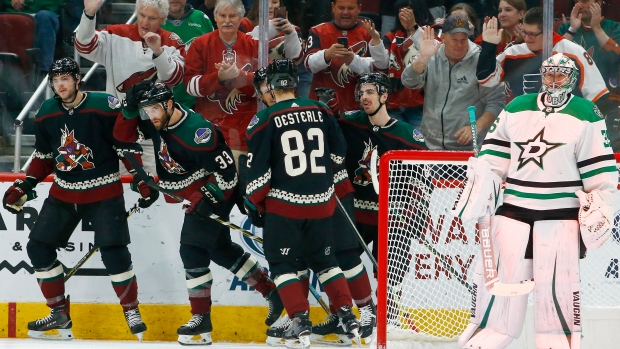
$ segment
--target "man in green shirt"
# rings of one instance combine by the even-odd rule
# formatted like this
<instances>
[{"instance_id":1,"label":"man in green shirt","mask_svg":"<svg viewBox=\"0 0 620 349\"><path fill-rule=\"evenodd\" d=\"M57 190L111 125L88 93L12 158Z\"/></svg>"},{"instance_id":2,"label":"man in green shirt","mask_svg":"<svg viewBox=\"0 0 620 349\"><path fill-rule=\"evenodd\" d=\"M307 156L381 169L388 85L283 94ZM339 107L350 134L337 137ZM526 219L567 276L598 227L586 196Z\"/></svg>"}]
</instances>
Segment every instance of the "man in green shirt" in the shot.
<instances>
[{"instance_id":1,"label":"man in green shirt","mask_svg":"<svg viewBox=\"0 0 620 349\"><path fill-rule=\"evenodd\" d=\"M213 31L213 26L210 19L202 12L193 8L190 4L187 4L187 0L169 0L170 7L168 16L166 22L160 26L164 29L176 33L185 43L187 51L195 38L202 35ZM193 108L195 103L195 97L189 95L186 91L184 82L172 88L176 100L182 105Z\"/></svg>"}]
</instances>

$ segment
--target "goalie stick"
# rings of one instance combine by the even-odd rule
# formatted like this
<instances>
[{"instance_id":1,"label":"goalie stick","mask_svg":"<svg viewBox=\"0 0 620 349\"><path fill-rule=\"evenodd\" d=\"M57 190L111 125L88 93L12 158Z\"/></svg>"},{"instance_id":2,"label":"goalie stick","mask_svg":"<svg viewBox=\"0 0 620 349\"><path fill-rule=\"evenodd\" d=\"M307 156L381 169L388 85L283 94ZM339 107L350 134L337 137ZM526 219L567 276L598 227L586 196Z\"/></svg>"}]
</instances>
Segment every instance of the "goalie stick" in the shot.
<instances>
[{"instance_id":1,"label":"goalie stick","mask_svg":"<svg viewBox=\"0 0 620 349\"><path fill-rule=\"evenodd\" d=\"M91 256L99 250L99 247L95 247L90 250L87 254L80 259L73 268L68 271L64 278L65 283L76 273L78 269L82 267ZM126 212L128 219L132 214L137 213L141 211L138 201Z\"/></svg>"},{"instance_id":2,"label":"goalie stick","mask_svg":"<svg viewBox=\"0 0 620 349\"><path fill-rule=\"evenodd\" d=\"M133 156L130 152L124 152L123 154L137 172L138 176L143 179L148 186L184 204L189 204L189 201L172 192L161 187L156 183L152 177L147 174L143 168ZM217 222L241 233L245 236L263 245L263 239L242 228L231 222L223 220L218 215L212 214L208 217L203 218L209 218ZM320 294L316 291L312 285L310 285L310 291L324 310L329 314L330 314L329 308L322 298Z\"/></svg>"},{"instance_id":3,"label":"goalie stick","mask_svg":"<svg viewBox=\"0 0 620 349\"><path fill-rule=\"evenodd\" d=\"M520 283L509 284L503 283L499 280L497 264L493 247L492 234L490 227L490 219L491 213L487 211L486 215L480 218L478 222L478 232L481 249L481 258L483 258L483 269L485 286L490 294L498 296L515 296L528 294L534 289L535 283L530 280L525 280ZM476 110L475 106L470 106L467 108L469 115L470 124L472 132L472 137L474 156L479 158L479 153L477 137L476 118L475 114Z\"/></svg>"}]
</instances>

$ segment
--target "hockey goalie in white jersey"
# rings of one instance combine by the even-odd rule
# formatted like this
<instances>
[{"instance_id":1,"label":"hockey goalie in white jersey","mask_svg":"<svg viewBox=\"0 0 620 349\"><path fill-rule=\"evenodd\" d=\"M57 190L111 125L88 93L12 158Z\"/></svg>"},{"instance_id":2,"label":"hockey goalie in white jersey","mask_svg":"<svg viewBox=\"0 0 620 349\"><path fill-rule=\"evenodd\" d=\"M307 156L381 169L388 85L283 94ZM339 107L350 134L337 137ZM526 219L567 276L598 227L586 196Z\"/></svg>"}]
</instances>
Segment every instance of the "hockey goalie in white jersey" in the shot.
<instances>
[{"instance_id":1,"label":"hockey goalie in white jersey","mask_svg":"<svg viewBox=\"0 0 620 349\"><path fill-rule=\"evenodd\" d=\"M559 53L542 62L541 71L543 85L540 93L523 95L513 100L500 114L486 136L479 157L470 159L468 165L468 183L456 203L453 212L465 220L476 221L488 211L494 214L491 219L491 234L501 283L514 284L534 278L534 300L536 347L547 349L579 349L581 336L579 259L585 257L586 249L597 249L608 239L618 205L618 174L603 117L594 103L571 94L577 78L577 68L570 58ZM505 348L521 334L527 306L527 295L509 297L491 296L482 280L483 264L479 261L475 276L476 290L470 323L459 339L460 348L493 349ZM505 186L501 199L497 201L497 187L504 180ZM498 201L503 201L500 207L496 207Z\"/></svg>"}]
</instances>

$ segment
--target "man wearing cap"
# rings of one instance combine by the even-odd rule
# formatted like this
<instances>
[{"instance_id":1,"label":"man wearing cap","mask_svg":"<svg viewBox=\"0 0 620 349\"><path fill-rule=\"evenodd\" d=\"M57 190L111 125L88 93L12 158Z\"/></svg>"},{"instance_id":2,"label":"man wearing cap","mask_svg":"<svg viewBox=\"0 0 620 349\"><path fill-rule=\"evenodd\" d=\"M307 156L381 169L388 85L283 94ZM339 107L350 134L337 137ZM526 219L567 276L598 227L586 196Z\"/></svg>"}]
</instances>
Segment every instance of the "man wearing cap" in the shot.
<instances>
[{"instance_id":1,"label":"man wearing cap","mask_svg":"<svg viewBox=\"0 0 620 349\"><path fill-rule=\"evenodd\" d=\"M428 147L432 150L472 150L472 132L469 122L467 106L476 106L476 114L479 145L484 138L487 131L505 105L504 85L500 84L493 87L480 86L476 77L476 68L481 48L468 39L469 29L468 19L455 13L445 20L443 28L444 32L443 43L436 41L433 30L430 26L423 29L420 53L404 70L401 78L404 86L414 89L422 88L426 90L421 129Z\"/></svg>"}]
</instances>

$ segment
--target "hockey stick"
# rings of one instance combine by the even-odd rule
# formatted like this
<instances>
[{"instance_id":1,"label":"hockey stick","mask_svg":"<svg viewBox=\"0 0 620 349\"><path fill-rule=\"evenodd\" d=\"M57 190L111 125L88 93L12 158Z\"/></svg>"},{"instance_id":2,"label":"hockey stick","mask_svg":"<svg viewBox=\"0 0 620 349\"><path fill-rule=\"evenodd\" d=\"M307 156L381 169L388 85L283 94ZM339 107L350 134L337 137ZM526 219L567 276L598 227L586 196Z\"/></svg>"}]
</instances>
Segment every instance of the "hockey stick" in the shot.
<instances>
[{"instance_id":1,"label":"hockey stick","mask_svg":"<svg viewBox=\"0 0 620 349\"><path fill-rule=\"evenodd\" d=\"M132 154L128 152L124 152L124 155L131 164L138 174L145 182L148 186L176 200L185 204L189 204L189 201L161 187L155 182L153 178L148 175ZM263 245L263 239L242 228L231 222L223 220L218 215L212 214L208 217L202 217L205 218L209 218L217 222L241 233L245 236ZM314 288L310 286L313 295L321 305L325 311L329 314L329 309L322 298Z\"/></svg>"},{"instance_id":2,"label":"hockey stick","mask_svg":"<svg viewBox=\"0 0 620 349\"><path fill-rule=\"evenodd\" d=\"M375 270L378 270L378 264L372 253L369 249L360 233L349 215L342 204L337 195L334 195L337 201L339 207L341 211L346 217L350 224L352 228L356 233L365 252L374 266Z\"/></svg>"},{"instance_id":3,"label":"hockey stick","mask_svg":"<svg viewBox=\"0 0 620 349\"><path fill-rule=\"evenodd\" d=\"M86 255L81 258L72 269L68 271L64 278L65 283L76 273L79 268L81 268L90 257L99 250L99 247L95 247L89 251ZM137 213L141 211L141 209L137 201L127 212L127 218L129 218L132 214Z\"/></svg>"},{"instance_id":4,"label":"hockey stick","mask_svg":"<svg viewBox=\"0 0 620 349\"><path fill-rule=\"evenodd\" d=\"M483 269L485 285L490 294L498 296L515 296L529 294L534 288L535 284L532 280L527 280L520 283L508 284L499 281L497 264L495 260L495 256L492 238L492 233L490 230L491 213L487 210L485 216L481 217L478 222L478 228L481 250L481 258L483 258ZM469 114L470 124L472 131L472 137L474 156L479 157L476 122L476 109L474 105L467 108Z\"/></svg>"}]
</instances>

